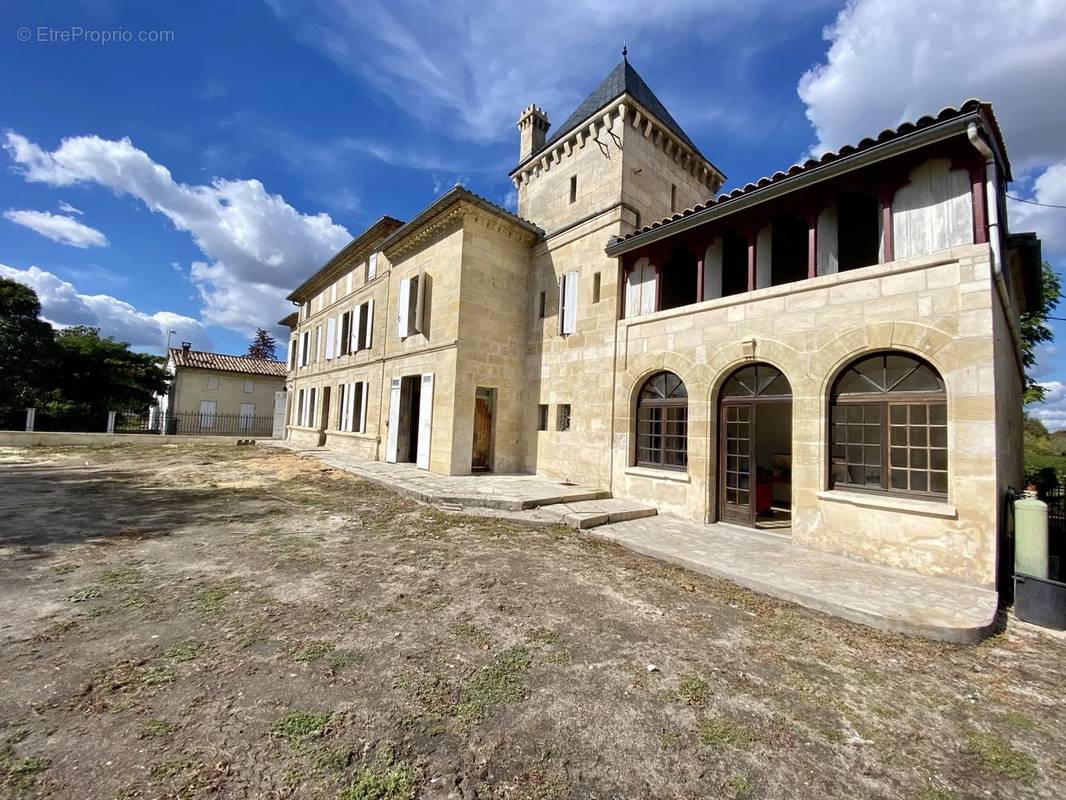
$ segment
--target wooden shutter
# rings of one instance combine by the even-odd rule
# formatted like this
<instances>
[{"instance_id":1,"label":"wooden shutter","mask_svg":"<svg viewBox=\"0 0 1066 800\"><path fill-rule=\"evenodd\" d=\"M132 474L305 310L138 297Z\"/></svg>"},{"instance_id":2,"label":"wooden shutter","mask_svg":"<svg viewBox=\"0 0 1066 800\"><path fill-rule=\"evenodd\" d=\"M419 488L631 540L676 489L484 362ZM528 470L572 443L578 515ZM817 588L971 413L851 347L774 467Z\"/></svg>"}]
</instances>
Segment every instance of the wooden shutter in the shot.
<instances>
[{"instance_id":1,"label":"wooden shutter","mask_svg":"<svg viewBox=\"0 0 1066 800\"><path fill-rule=\"evenodd\" d=\"M359 417L359 431L365 434L366 428L367 406L368 402L369 384L368 380L362 383L362 389L360 399L360 407L358 411Z\"/></svg>"},{"instance_id":2,"label":"wooden shutter","mask_svg":"<svg viewBox=\"0 0 1066 800\"><path fill-rule=\"evenodd\" d=\"M377 258L378 254L375 252L370 255L367 268L367 283L375 279L377 272Z\"/></svg>"},{"instance_id":3,"label":"wooden shutter","mask_svg":"<svg viewBox=\"0 0 1066 800\"><path fill-rule=\"evenodd\" d=\"M646 263L642 271L640 291L640 314L647 314L656 312L658 287L657 284L657 271L654 265Z\"/></svg>"},{"instance_id":4,"label":"wooden shutter","mask_svg":"<svg viewBox=\"0 0 1066 800\"><path fill-rule=\"evenodd\" d=\"M374 299L370 298L366 304L366 319L365 323L366 327L365 344L366 349L370 349L372 345L373 324L374 316Z\"/></svg>"},{"instance_id":5,"label":"wooden shutter","mask_svg":"<svg viewBox=\"0 0 1066 800\"><path fill-rule=\"evenodd\" d=\"M422 381L419 405L419 411L417 449L417 467L429 470L430 456L432 409L433 403L433 373L426 373L421 376Z\"/></svg>"},{"instance_id":6,"label":"wooden shutter","mask_svg":"<svg viewBox=\"0 0 1066 800\"><path fill-rule=\"evenodd\" d=\"M411 279L405 278L400 281L397 311L397 337L404 338L410 334L410 314L411 288Z\"/></svg>"},{"instance_id":7,"label":"wooden shutter","mask_svg":"<svg viewBox=\"0 0 1066 800\"><path fill-rule=\"evenodd\" d=\"M576 309L577 281L578 273L570 272L562 275L559 280L560 290L559 331L562 335L573 334L576 328Z\"/></svg>"},{"instance_id":8,"label":"wooden shutter","mask_svg":"<svg viewBox=\"0 0 1066 800\"><path fill-rule=\"evenodd\" d=\"M335 317L331 317L327 320L326 329L325 352L325 360L331 360L334 356L337 332L337 322Z\"/></svg>"},{"instance_id":9,"label":"wooden shutter","mask_svg":"<svg viewBox=\"0 0 1066 800\"><path fill-rule=\"evenodd\" d=\"M354 353L361 349L361 339L362 317L363 305L357 305L353 311L353 320L350 333L350 351Z\"/></svg>"},{"instance_id":10,"label":"wooden shutter","mask_svg":"<svg viewBox=\"0 0 1066 800\"><path fill-rule=\"evenodd\" d=\"M413 302L414 308L412 316L412 327L414 332L423 332L423 326L424 303L425 287L425 281L423 273L413 277L412 293L415 295Z\"/></svg>"},{"instance_id":11,"label":"wooden shutter","mask_svg":"<svg viewBox=\"0 0 1066 800\"><path fill-rule=\"evenodd\" d=\"M399 418L401 398L401 378L392 378L390 385L390 401L386 447L386 463L397 463L397 452L399 425Z\"/></svg>"}]
</instances>

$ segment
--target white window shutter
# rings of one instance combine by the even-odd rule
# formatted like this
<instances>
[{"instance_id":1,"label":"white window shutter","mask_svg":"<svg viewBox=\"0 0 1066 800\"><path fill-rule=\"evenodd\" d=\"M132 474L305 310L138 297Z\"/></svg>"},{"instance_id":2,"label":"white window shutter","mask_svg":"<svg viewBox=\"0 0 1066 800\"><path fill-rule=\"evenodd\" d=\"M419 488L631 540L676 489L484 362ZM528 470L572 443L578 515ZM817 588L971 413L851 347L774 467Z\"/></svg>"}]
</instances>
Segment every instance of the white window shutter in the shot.
<instances>
[{"instance_id":1,"label":"white window shutter","mask_svg":"<svg viewBox=\"0 0 1066 800\"><path fill-rule=\"evenodd\" d=\"M575 332L576 328L577 284L578 273L574 272L564 273L560 281L561 287L560 334L571 334Z\"/></svg>"},{"instance_id":2,"label":"white window shutter","mask_svg":"<svg viewBox=\"0 0 1066 800\"><path fill-rule=\"evenodd\" d=\"M339 358L344 350L343 333L343 312L336 317L336 332L335 355ZM349 326L350 324L350 317L349 319Z\"/></svg>"},{"instance_id":3,"label":"white window shutter","mask_svg":"<svg viewBox=\"0 0 1066 800\"><path fill-rule=\"evenodd\" d=\"M392 378L390 385L390 402L386 443L386 463L396 463L397 459L400 403L401 399L401 378Z\"/></svg>"},{"instance_id":4,"label":"white window shutter","mask_svg":"<svg viewBox=\"0 0 1066 800\"><path fill-rule=\"evenodd\" d=\"M330 317L327 321L326 329L325 356L325 360L332 360L335 350L336 330L337 326L335 317Z\"/></svg>"},{"instance_id":5,"label":"white window shutter","mask_svg":"<svg viewBox=\"0 0 1066 800\"><path fill-rule=\"evenodd\" d=\"M640 314L649 314L656 311L658 287L657 286L657 272L654 265L647 263L642 270L642 276L640 290Z\"/></svg>"},{"instance_id":6,"label":"white window shutter","mask_svg":"<svg viewBox=\"0 0 1066 800\"><path fill-rule=\"evenodd\" d=\"M366 320L366 327L365 348L370 349L372 345L372 341L374 314L374 299L370 298L367 303Z\"/></svg>"},{"instance_id":7,"label":"white window shutter","mask_svg":"<svg viewBox=\"0 0 1066 800\"><path fill-rule=\"evenodd\" d=\"M364 381L362 385L362 389L360 401L360 407L358 411L359 417L359 432L366 433L366 423L369 383L368 381Z\"/></svg>"},{"instance_id":8,"label":"white window shutter","mask_svg":"<svg viewBox=\"0 0 1066 800\"><path fill-rule=\"evenodd\" d=\"M409 315L410 311L411 289L411 281L408 277L401 280L399 288L397 324L397 334L400 338L404 338L408 336L410 332L410 322Z\"/></svg>"},{"instance_id":9,"label":"white window shutter","mask_svg":"<svg viewBox=\"0 0 1066 800\"><path fill-rule=\"evenodd\" d=\"M362 322L362 305L358 305L353 309L352 316L352 321L350 333L350 341L349 350L353 353L357 352L359 348L359 334Z\"/></svg>"},{"instance_id":10,"label":"white window shutter","mask_svg":"<svg viewBox=\"0 0 1066 800\"><path fill-rule=\"evenodd\" d=\"M377 271L377 259L378 255L376 252L371 254L368 261L367 274L367 283L376 277Z\"/></svg>"},{"instance_id":11,"label":"white window shutter","mask_svg":"<svg viewBox=\"0 0 1066 800\"><path fill-rule=\"evenodd\" d=\"M416 296L414 301L413 330L417 332L423 332L423 326L424 303L425 289L425 278L424 274L419 274L413 278L415 284L412 289Z\"/></svg>"},{"instance_id":12,"label":"white window shutter","mask_svg":"<svg viewBox=\"0 0 1066 800\"><path fill-rule=\"evenodd\" d=\"M421 387L417 439L417 453L416 462L418 467L429 470L430 460L431 430L433 399L433 373L424 373L421 377L422 382Z\"/></svg>"}]
</instances>

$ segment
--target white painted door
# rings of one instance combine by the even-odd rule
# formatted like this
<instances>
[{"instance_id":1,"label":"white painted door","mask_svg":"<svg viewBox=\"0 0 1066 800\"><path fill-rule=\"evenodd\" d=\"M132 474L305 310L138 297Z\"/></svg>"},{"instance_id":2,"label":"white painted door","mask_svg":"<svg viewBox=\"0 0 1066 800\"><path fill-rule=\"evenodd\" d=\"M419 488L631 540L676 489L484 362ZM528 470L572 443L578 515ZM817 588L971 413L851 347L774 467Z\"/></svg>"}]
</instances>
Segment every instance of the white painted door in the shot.
<instances>
[{"instance_id":1,"label":"white painted door","mask_svg":"<svg viewBox=\"0 0 1066 800\"><path fill-rule=\"evenodd\" d=\"M276 391L275 394L273 419L272 434L272 438L279 439L285 438L287 393L284 391Z\"/></svg>"},{"instance_id":2,"label":"white painted door","mask_svg":"<svg viewBox=\"0 0 1066 800\"><path fill-rule=\"evenodd\" d=\"M386 447L386 462L391 463L396 463L401 399L401 386L402 382L400 378L392 378L390 385L390 401Z\"/></svg>"},{"instance_id":3,"label":"white painted door","mask_svg":"<svg viewBox=\"0 0 1066 800\"><path fill-rule=\"evenodd\" d=\"M422 381L420 399L417 448L417 467L429 470L430 457L431 424L433 401L433 373L426 373L421 376Z\"/></svg>"},{"instance_id":4,"label":"white painted door","mask_svg":"<svg viewBox=\"0 0 1066 800\"><path fill-rule=\"evenodd\" d=\"M239 431L244 434L250 433L254 424L255 408L255 403L241 403L239 411Z\"/></svg>"}]
</instances>

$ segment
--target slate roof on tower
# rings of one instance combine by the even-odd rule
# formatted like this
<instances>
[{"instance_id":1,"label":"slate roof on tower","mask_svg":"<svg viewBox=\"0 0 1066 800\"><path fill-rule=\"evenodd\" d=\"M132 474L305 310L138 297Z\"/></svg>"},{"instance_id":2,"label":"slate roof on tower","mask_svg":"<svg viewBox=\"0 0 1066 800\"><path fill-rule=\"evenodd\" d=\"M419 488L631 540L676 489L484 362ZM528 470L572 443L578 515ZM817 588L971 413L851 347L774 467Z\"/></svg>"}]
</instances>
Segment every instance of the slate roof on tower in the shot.
<instances>
[{"instance_id":1,"label":"slate roof on tower","mask_svg":"<svg viewBox=\"0 0 1066 800\"><path fill-rule=\"evenodd\" d=\"M624 94L628 94L652 114L668 129L702 158L708 160L691 140L642 78L627 60L623 59L604 79L596 89L587 97L537 152L541 152L589 119L597 111Z\"/></svg>"}]
</instances>

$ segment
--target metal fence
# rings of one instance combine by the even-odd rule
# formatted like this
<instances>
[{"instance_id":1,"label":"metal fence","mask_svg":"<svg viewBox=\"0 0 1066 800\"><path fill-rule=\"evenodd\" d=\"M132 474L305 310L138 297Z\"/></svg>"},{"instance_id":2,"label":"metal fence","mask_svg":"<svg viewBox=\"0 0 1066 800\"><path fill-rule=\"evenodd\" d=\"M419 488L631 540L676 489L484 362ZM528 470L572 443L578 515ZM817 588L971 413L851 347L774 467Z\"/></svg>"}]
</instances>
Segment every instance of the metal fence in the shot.
<instances>
[{"instance_id":1,"label":"metal fence","mask_svg":"<svg viewBox=\"0 0 1066 800\"><path fill-rule=\"evenodd\" d=\"M274 421L272 416L249 416L238 414L216 414L191 412L163 415L156 409L115 412L113 431L109 430L110 412L83 413L57 412L37 408L33 415L33 431L45 432L84 433L103 433L112 432L116 434L143 433L195 436L241 436L263 438L272 437ZM26 430L28 410L22 409L0 415L0 430Z\"/></svg>"},{"instance_id":2,"label":"metal fence","mask_svg":"<svg viewBox=\"0 0 1066 800\"><path fill-rule=\"evenodd\" d=\"M236 414L213 414L193 412L185 412L166 416L166 433L173 435L272 437L273 429L273 416L247 416Z\"/></svg>"},{"instance_id":3,"label":"metal fence","mask_svg":"<svg viewBox=\"0 0 1066 800\"><path fill-rule=\"evenodd\" d=\"M1066 579L1066 486L1056 485L1045 490L1043 498L1048 507L1048 540L1049 562L1049 577L1058 580Z\"/></svg>"}]
</instances>

